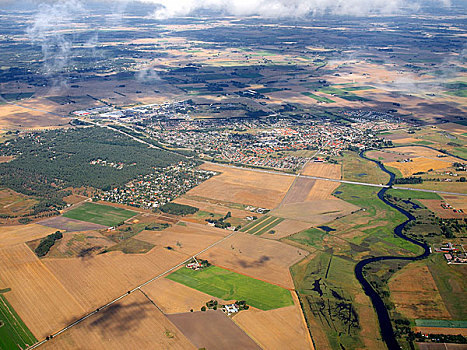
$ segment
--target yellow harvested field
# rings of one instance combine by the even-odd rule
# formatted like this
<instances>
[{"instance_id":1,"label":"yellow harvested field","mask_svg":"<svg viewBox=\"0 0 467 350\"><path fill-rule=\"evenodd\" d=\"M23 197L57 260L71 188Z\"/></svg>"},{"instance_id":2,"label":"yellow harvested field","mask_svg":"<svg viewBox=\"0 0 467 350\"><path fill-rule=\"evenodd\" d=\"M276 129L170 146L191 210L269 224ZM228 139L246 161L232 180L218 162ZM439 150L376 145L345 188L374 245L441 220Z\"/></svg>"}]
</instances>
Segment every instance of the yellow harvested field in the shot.
<instances>
[{"instance_id":1,"label":"yellow harvested field","mask_svg":"<svg viewBox=\"0 0 467 350\"><path fill-rule=\"evenodd\" d=\"M225 301L188 287L184 285L170 280L166 278L161 278L149 284L142 289L158 306L165 314L189 312L192 309L198 312L202 306L205 306L205 303L210 300L216 300L220 303Z\"/></svg>"},{"instance_id":2,"label":"yellow harvested field","mask_svg":"<svg viewBox=\"0 0 467 350\"><path fill-rule=\"evenodd\" d=\"M383 163L386 165L397 169L401 172L404 177L410 176L418 172L426 172L431 169L436 170L452 167L452 163L443 159L445 158L436 159L421 157L416 157L418 158L413 158L411 162L395 162Z\"/></svg>"},{"instance_id":3,"label":"yellow harvested field","mask_svg":"<svg viewBox=\"0 0 467 350\"><path fill-rule=\"evenodd\" d=\"M359 209L357 206L336 198L332 199L321 199L306 201L308 202L287 204L277 209L272 210L269 214L287 219L308 222L311 226L321 224L332 221L339 217L347 215Z\"/></svg>"},{"instance_id":4,"label":"yellow harvested field","mask_svg":"<svg viewBox=\"0 0 467 350\"><path fill-rule=\"evenodd\" d=\"M452 219L462 219L466 217L466 213L460 213L456 212L452 209L444 209L440 204L448 203L452 205L456 209L462 209L461 207L457 207L450 201L445 201L433 199L423 199L419 200L423 205L436 214L439 218ZM464 203L460 202L457 204L461 204L464 208L466 205L465 203L467 200L464 196Z\"/></svg>"},{"instance_id":5,"label":"yellow harvested field","mask_svg":"<svg viewBox=\"0 0 467 350\"><path fill-rule=\"evenodd\" d=\"M310 227L310 223L302 221L290 220L287 219L272 228L276 232L273 234L267 234L263 235L263 238L280 239L291 235L299 232Z\"/></svg>"},{"instance_id":6,"label":"yellow harvested field","mask_svg":"<svg viewBox=\"0 0 467 350\"><path fill-rule=\"evenodd\" d=\"M69 121L68 119L40 111L9 104L0 105L0 128L36 128L60 125L67 125Z\"/></svg>"},{"instance_id":7,"label":"yellow harvested field","mask_svg":"<svg viewBox=\"0 0 467 350\"><path fill-rule=\"evenodd\" d=\"M58 230L57 229L36 224L30 224L26 225L1 226L0 231L0 247L4 247L22 243L44 237Z\"/></svg>"},{"instance_id":8,"label":"yellow harvested field","mask_svg":"<svg viewBox=\"0 0 467 350\"><path fill-rule=\"evenodd\" d=\"M419 262L410 264L397 273L390 279L389 284L392 300L396 306L396 310L408 318L417 319L447 319L451 317L444 303L438 290L432 275L427 266L422 263Z\"/></svg>"},{"instance_id":9,"label":"yellow harvested field","mask_svg":"<svg viewBox=\"0 0 467 350\"><path fill-rule=\"evenodd\" d=\"M202 169L220 172L222 173L206 181L188 192L188 195L194 195L242 204L268 208L274 208L279 204L295 178L291 176L235 168L208 163L201 165Z\"/></svg>"},{"instance_id":10,"label":"yellow harvested field","mask_svg":"<svg viewBox=\"0 0 467 350\"><path fill-rule=\"evenodd\" d=\"M314 349L297 299L298 298L294 297L294 305L269 311L263 311L251 308L251 310L243 311L233 317L233 321L264 349L295 349L299 350L306 349Z\"/></svg>"},{"instance_id":11,"label":"yellow harvested field","mask_svg":"<svg viewBox=\"0 0 467 350\"><path fill-rule=\"evenodd\" d=\"M303 169L301 173L303 175L323 177L334 179L341 179L341 165L338 164L322 163L309 162Z\"/></svg>"},{"instance_id":12,"label":"yellow harvested field","mask_svg":"<svg viewBox=\"0 0 467 350\"><path fill-rule=\"evenodd\" d=\"M141 292L137 291L89 318L43 345L43 349L120 349L124 350L133 349L196 349L193 345L172 322L147 299Z\"/></svg>"},{"instance_id":13,"label":"yellow harvested field","mask_svg":"<svg viewBox=\"0 0 467 350\"><path fill-rule=\"evenodd\" d=\"M332 194L337 187L339 187L340 183L339 182L335 182L323 180L316 180L314 185L311 189L307 196L306 201L320 200L325 199L331 199L329 198L335 199L332 195ZM339 201L341 200L336 199Z\"/></svg>"},{"instance_id":14,"label":"yellow harvested field","mask_svg":"<svg viewBox=\"0 0 467 350\"><path fill-rule=\"evenodd\" d=\"M410 137L406 137L408 138L398 138L391 141L395 144L408 144L413 143L418 141L420 140Z\"/></svg>"},{"instance_id":15,"label":"yellow harvested field","mask_svg":"<svg viewBox=\"0 0 467 350\"><path fill-rule=\"evenodd\" d=\"M265 239L249 234L239 232L201 255L201 258L206 259L215 265L258 279L290 289L294 287L292 279L289 271L289 267L305 257L309 253L307 251L290 246L281 242Z\"/></svg>"},{"instance_id":16,"label":"yellow harvested field","mask_svg":"<svg viewBox=\"0 0 467 350\"><path fill-rule=\"evenodd\" d=\"M51 258L43 259L44 263L63 285L83 307L87 311L92 310L123 294L127 291L178 264L186 259L186 255L174 250L169 250L163 247L156 247L145 254L125 254L119 251L115 251L83 258L55 259Z\"/></svg>"},{"instance_id":17,"label":"yellow harvested field","mask_svg":"<svg viewBox=\"0 0 467 350\"><path fill-rule=\"evenodd\" d=\"M194 255L209 245L219 240L231 232L229 231L213 227L207 225L188 222L183 223L187 226L178 225L174 225L162 231L144 231L137 235L136 238L153 244L157 247L171 247L176 252L183 254L187 257Z\"/></svg>"},{"instance_id":18,"label":"yellow harvested field","mask_svg":"<svg viewBox=\"0 0 467 350\"><path fill-rule=\"evenodd\" d=\"M243 218L247 216L251 216L252 215L250 211L232 208L228 207L218 204L211 203L207 201L189 199L182 196L173 201L176 203L193 206L198 208L201 210L206 211L211 213L225 215L229 210L233 217Z\"/></svg>"},{"instance_id":19,"label":"yellow harvested field","mask_svg":"<svg viewBox=\"0 0 467 350\"><path fill-rule=\"evenodd\" d=\"M19 244L5 248L0 248L0 289L11 288L11 290L4 295L27 326L37 338L43 338L70 323L72 319L83 315L85 310L79 303L64 287L59 281L25 244Z\"/></svg>"}]
</instances>

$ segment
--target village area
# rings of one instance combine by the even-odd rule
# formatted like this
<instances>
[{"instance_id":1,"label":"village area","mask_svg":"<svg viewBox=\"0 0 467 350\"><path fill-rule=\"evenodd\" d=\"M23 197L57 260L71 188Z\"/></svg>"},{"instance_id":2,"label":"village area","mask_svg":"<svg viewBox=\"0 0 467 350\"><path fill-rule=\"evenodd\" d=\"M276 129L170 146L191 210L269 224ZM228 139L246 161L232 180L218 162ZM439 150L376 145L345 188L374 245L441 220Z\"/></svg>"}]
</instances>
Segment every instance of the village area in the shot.
<instances>
[{"instance_id":1,"label":"village area","mask_svg":"<svg viewBox=\"0 0 467 350\"><path fill-rule=\"evenodd\" d=\"M359 110L344 111L341 118L337 119L307 115L291 117L287 115L276 114L261 118L196 118L192 116L199 107L190 100L170 103L153 104L116 110L109 107L82 110L73 112L74 116L125 126L148 135L163 146L195 152L196 156L204 160L248 166L275 169L292 172L297 172L310 160L318 162L326 161L335 162L332 157L341 156L344 149L361 150L390 145L391 141L385 141L375 135L380 131L401 129L408 126L407 122L389 113ZM225 107L214 106L215 109L230 107Z\"/></svg>"}]
</instances>

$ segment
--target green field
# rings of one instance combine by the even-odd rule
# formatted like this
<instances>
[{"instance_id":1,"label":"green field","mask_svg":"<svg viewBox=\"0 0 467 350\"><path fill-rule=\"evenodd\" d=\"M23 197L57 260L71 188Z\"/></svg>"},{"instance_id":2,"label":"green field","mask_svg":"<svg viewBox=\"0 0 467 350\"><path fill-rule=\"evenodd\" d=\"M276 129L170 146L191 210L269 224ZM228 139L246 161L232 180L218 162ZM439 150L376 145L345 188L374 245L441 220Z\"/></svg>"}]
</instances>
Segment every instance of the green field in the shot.
<instances>
[{"instance_id":1,"label":"green field","mask_svg":"<svg viewBox=\"0 0 467 350\"><path fill-rule=\"evenodd\" d=\"M326 97L318 96L314 94L307 92L302 92L302 95L304 95L308 97L312 98L320 102L329 103L334 103L336 102Z\"/></svg>"},{"instance_id":2,"label":"green field","mask_svg":"<svg viewBox=\"0 0 467 350\"><path fill-rule=\"evenodd\" d=\"M415 322L416 326L421 327L433 327L452 328L467 328L467 320L465 321L444 320L428 319L416 319Z\"/></svg>"},{"instance_id":3,"label":"green field","mask_svg":"<svg viewBox=\"0 0 467 350\"><path fill-rule=\"evenodd\" d=\"M226 300L245 300L247 304L262 310L269 310L288 306L293 304L293 300L289 291L281 287L217 267L218 266L211 266L198 271L182 268L166 277L169 279L218 298Z\"/></svg>"},{"instance_id":4,"label":"green field","mask_svg":"<svg viewBox=\"0 0 467 350\"><path fill-rule=\"evenodd\" d=\"M435 199L440 200L442 199L438 194L429 192L425 192L406 190L392 189L390 189L385 193L395 197L406 199L410 198L411 199Z\"/></svg>"},{"instance_id":5,"label":"green field","mask_svg":"<svg viewBox=\"0 0 467 350\"><path fill-rule=\"evenodd\" d=\"M87 202L74 209L71 210L62 215L68 218L73 219L99 224L107 226L114 226L132 217L137 214L135 212L123 209L100 204L90 203Z\"/></svg>"},{"instance_id":6,"label":"green field","mask_svg":"<svg viewBox=\"0 0 467 350\"><path fill-rule=\"evenodd\" d=\"M29 330L21 319L13 309L4 296L0 294L0 350L19 349L23 349L33 344L37 341L33 334Z\"/></svg>"}]
</instances>

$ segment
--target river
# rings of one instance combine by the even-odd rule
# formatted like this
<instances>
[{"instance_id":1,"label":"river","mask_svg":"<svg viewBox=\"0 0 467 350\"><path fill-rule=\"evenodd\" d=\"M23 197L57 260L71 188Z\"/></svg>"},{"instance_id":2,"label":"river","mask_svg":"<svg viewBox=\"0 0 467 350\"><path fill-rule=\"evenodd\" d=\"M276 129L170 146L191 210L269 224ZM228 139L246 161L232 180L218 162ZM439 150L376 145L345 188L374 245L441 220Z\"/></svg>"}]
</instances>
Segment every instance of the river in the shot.
<instances>
[{"instance_id":1,"label":"river","mask_svg":"<svg viewBox=\"0 0 467 350\"><path fill-rule=\"evenodd\" d=\"M424 250L422 254L414 257L392 256L382 256L365 259L357 263L355 270L356 277L362 286L364 291L369 297L377 314L381 331L382 339L390 350L395 349L401 349L396 339L389 315L383 301L379 295L365 278L363 274L363 270L365 266L373 262L392 260L406 260L413 261L425 258L430 254L429 246L424 243L415 240L407 236L402 233L403 229L410 221L415 220L415 217L407 211L391 203L384 198L384 195L389 188L382 188L377 194L379 199L389 206L397 210L401 213L406 216L407 220L397 226L394 230L395 235L401 238L419 246ZM362 151L359 156L364 159L374 162L380 167L380 169L389 175L391 180L386 184L390 186L394 184L395 174L385 168L381 162L369 158L368 159Z\"/></svg>"}]
</instances>

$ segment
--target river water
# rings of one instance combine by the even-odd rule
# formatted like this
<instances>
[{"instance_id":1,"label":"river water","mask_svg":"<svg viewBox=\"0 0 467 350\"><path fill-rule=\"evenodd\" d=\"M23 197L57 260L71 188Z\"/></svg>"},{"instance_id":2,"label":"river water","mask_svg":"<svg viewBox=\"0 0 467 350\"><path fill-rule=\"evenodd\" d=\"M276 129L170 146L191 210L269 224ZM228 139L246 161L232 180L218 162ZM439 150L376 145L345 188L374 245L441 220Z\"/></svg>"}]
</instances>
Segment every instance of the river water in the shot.
<instances>
[{"instance_id":1,"label":"river water","mask_svg":"<svg viewBox=\"0 0 467 350\"><path fill-rule=\"evenodd\" d=\"M379 295L365 278L363 274L363 268L370 263L379 261L396 260L404 260L413 261L425 258L430 254L429 246L424 243L415 240L407 236L402 233L403 228L411 221L415 220L414 216L405 210L391 203L383 197L388 188L382 188L377 194L379 199L389 206L397 210L401 213L406 216L407 220L397 226L394 230L395 235L403 239L419 246L424 250L422 254L414 257L390 256L382 256L365 259L357 263L355 270L356 277L362 286L364 291L369 297L377 314L381 331L382 339L390 350L395 349L400 349L394 333L388 312L383 301ZM377 164L381 170L390 175L390 179L387 185L391 186L394 182L395 174L385 168L381 162L369 158L368 159L362 151L359 156L364 159L371 161Z\"/></svg>"}]
</instances>

